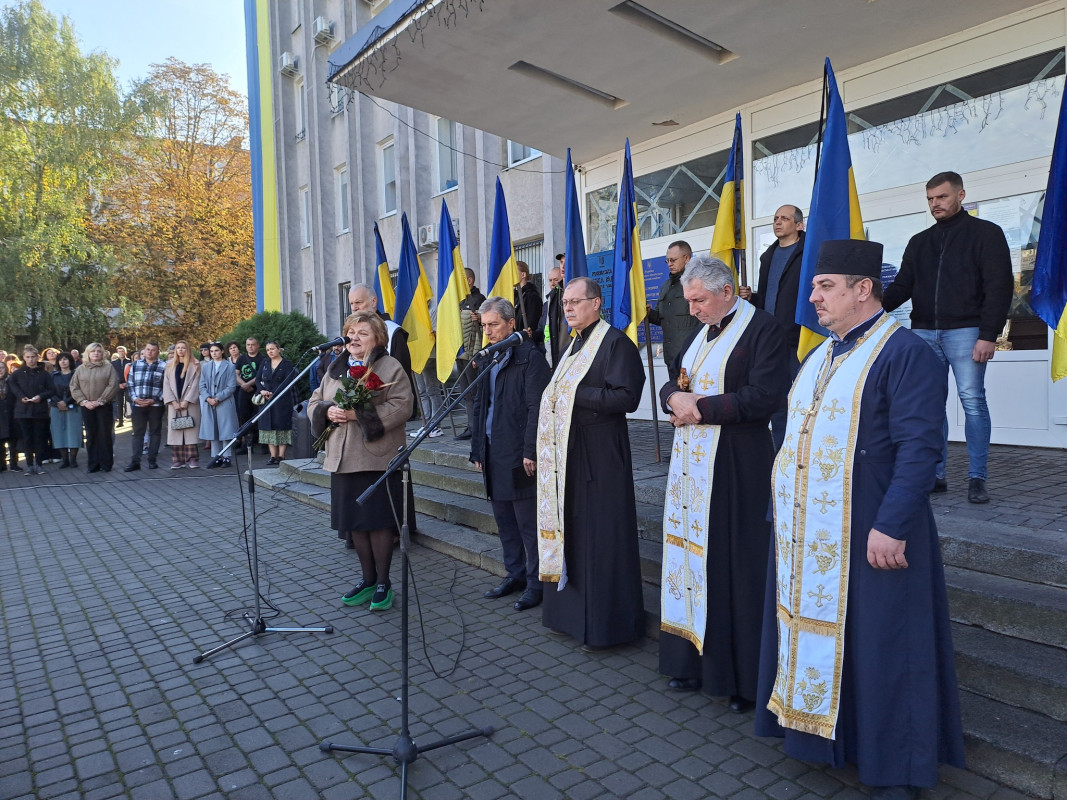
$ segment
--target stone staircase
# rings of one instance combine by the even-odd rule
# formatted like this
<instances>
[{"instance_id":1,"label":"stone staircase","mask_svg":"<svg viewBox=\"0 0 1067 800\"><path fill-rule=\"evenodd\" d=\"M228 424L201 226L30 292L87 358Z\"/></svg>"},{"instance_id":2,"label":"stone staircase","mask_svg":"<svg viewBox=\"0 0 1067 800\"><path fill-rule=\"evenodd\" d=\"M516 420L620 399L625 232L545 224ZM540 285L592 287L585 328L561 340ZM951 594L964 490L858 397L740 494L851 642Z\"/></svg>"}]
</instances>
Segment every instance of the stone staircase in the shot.
<instances>
[{"instance_id":1,"label":"stone staircase","mask_svg":"<svg viewBox=\"0 0 1067 800\"><path fill-rule=\"evenodd\" d=\"M945 561L969 768L976 773L1037 797L1067 800L1067 535L1058 531L1038 531L944 513L937 518ZM465 563L504 575L495 523L485 496L481 476L468 461L465 445L437 439L419 448L410 463L419 517L420 544L442 551ZM661 523L666 465L634 469L648 634L658 637ZM329 509L329 476L315 460L283 462L279 469L256 471L256 483L322 509Z\"/></svg>"}]
</instances>

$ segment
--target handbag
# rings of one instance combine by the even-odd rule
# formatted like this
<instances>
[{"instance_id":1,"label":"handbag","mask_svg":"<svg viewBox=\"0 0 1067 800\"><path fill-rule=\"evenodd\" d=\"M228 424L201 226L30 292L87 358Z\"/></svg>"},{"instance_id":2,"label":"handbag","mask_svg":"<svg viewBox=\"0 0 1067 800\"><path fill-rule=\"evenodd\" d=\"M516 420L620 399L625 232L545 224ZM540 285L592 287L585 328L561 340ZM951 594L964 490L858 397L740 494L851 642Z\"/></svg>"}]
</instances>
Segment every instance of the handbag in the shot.
<instances>
[{"instance_id":1,"label":"handbag","mask_svg":"<svg viewBox=\"0 0 1067 800\"><path fill-rule=\"evenodd\" d=\"M256 406L261 406L266 403L266 399L260 392L256 392L251 399L252 404Z\"/></svg>"},{"instance_id":2,"label":"handbag","mask_svg":"<svg viewBox=\"0 0 1067 800\"><path fill-rule=\"evenodd\" d=\"M185 411L183 416L175 415L170 421L170 426L172 430L182 430L194 427L194 419ZM178 412L178 414L182 414L184 412Z\"/></svg>"}]
</instances>

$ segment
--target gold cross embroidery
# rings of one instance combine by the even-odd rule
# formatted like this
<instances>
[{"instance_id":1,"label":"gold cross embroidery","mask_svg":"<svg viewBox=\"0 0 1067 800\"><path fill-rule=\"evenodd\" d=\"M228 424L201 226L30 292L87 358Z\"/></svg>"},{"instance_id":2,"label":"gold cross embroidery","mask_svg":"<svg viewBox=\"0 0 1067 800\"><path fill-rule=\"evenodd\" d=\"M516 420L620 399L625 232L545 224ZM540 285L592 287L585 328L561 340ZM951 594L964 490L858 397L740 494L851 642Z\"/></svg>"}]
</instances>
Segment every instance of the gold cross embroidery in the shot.
<instances>
[{"instance_id":1,"label":"gold cross embroidery","mask_svg":"<svg viewBox=\"0 0 1067 800\"><path fill-rule=\"evenodd\" d=\"M805 410L803 405L799 399L798 399L790 411L793 416L805 414Z\"/></svg>"},{"instance_id":2,"label":"gold cross embroidery","mask_svg":"<svg viewBox=\"0 0 1067 800\"><path fill-rule=\"evenodd\" d=\"M785 484L784 483L780 485L779 491L776 494L776 496L783 500L787 499L789 495Z\"/></svg>"},{"instance_id":3,"label":"gold cross embroidery","mask_svg":"<svg viewBox=\"0 0 1067 800\"><path fill-rule=\"evenodd\" d=\"M706 454L706 452L702 450L702 446L698 445L696 449L692 450L691 452L696 462L699 463Z\"/></svg>"},{"instance_id":4,"label":"gold cross embroidery","mask_svg":"<svg viewBox=\"0 0 1067 800\"><path fill-rule=\"evenodd\" d=\"M822 411L827 413L829 418L831 421L835 420L837 415L845 413L845 409L838 406L837 399L835 398L830 406L823 406Z\"/></svg>"},{"instance_id":5,"label":"gold cross embroidery","mask_svg":"<svg viewBox=\"0 0 1067 800\"><path fill-rule=\"evenodd\" d=\"M820 498L813 499L813 504L820 506L821 513L826 513L827 506L836 506L836 500L827 497L828 493L825 489Z\"/></svg>"},{"instance_id":6,"label":"gold cross embroidery","mask_svg":"<svg viewBox=\"0 0 1067 800\"><path fill-rule=\"evenodd\" d=\"M695 534L699 535L703 529L701 524L699 520L692 522L691 529Z\"/></svg>"},{"instance_id":7,"label":"gold cross embroidery","mask_svg":"<svg viewBox=\"0 0 1067 800\"><path fill-rule=\"evenodd\" d=\"M682 454L682 448L680 443L676 441L673 451L674 455L679 456Z\"/></svg>"},{"instance_id":8,"label":"gold cross embroidery","mask_svg":"<svg viewBox=\"0 0 1067 800\"><path fill-rule=\"evenodd\" d=\"M715 381L705 374L698 382L703 390L707 391L709 387L714 385Z\"/></svg>"},{"instance_id":9,"label":"gold cross embroidery","mask_svg":"<svg viewBox=\"0 0 1067 800\"><path fill-rule=\"evenodd\" d=\"M678 527L681 521L677 518L675 514L671 513L673 514L668 518L668 522L670 522L674 528Z\"/></svg>"},{"instance_id":10,"label":"gold cross embroidery","mask_svg":"<svg viewBox=\"0 0 1067 800\"><path fill-rule=\"evenodd\" d=\"M833 595L823 593L824 585L822 584L817 585L818 592L810 591L807 592L807 596L815 600L815 604L817 608L822 608L823 601L833 600Z\"/></svg>"}]
</instances>

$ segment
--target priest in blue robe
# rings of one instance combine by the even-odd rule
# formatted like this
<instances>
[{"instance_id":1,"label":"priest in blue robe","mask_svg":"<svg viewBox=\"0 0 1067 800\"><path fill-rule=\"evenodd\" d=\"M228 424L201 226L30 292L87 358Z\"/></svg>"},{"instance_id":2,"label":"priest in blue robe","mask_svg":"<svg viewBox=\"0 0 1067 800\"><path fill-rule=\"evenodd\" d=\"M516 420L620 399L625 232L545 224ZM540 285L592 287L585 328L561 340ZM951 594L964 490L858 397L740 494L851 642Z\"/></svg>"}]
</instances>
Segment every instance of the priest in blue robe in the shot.
<instances>
[{"instance_id":1,"label":"priest in blue robe","mask_svg":"<svg viewBox=\"0 0 1067 800\"><path fill-rule=\"evenodd\" d=\"M807 357L788 397L788 429L772 473L775 537L767 585L755 728L758 735L785 736L784 751L795 758L839 767L852 762L873 797L888 800L915 798L921 788L937 785L939 763L964 767L964 750L944 575L936 528L928 497L940 451L947 382L944 368L919 339L881 311L881 244L845 239L825 242L820 250L810 299L830 337Z\"/></svg>"}]
</instances>

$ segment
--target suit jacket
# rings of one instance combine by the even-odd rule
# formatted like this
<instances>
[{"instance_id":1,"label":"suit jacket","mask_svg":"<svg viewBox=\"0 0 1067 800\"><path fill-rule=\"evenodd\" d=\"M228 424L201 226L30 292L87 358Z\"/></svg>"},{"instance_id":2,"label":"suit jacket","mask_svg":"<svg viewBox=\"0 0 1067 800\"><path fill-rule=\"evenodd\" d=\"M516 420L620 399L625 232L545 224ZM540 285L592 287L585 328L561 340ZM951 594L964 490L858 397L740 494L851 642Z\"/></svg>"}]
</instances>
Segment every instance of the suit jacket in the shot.
<instances>
[{"instance_id":1,"label":"suit jacket","mask_svg":"<svg viewBox=\"0 0 1067 800\"><path fill-rule=\"evenodd\" d=\"M786 337L787 347L795 354L799 346L800 328L795 321L796 308L798 296L802 257L804 247L805 233L801 230L796 248L786 264L778 287L773 316L778 322ZM775 241L760 257L760 277L757 292L753 293L749 301L759 309L765 310L765 304L771 260L779 242Z\"/></svg>"}]
</instances>

